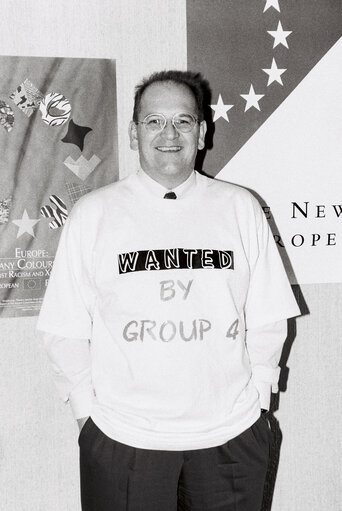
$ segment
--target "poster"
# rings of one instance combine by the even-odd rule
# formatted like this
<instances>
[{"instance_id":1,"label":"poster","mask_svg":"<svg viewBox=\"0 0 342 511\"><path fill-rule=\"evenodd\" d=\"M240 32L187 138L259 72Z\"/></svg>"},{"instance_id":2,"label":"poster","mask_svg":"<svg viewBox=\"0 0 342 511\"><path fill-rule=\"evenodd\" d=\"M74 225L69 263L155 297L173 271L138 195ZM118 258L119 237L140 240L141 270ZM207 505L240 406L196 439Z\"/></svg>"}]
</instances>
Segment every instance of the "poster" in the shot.
<instances>
[{"instance_id":1,"label":"poster","mask_svg":"<svg viewBox=\"0 0 342 511\"><path fill-rule=\"evenodd\" d=\"M28 316L37 315L45 292L62 228L73 206L81 196L99 187L117 180L119 176L117 142L116 81L115 60L104 59L57 58L0 56L0 99L0 316Z\"/></svg>"},{"instance_id":2,"label":"poster","mask_svg":"<svg viewBox=\"0 0 342 511\"><path fill-rule=\"evenodd\" d=\"M201 71L210 82L212 90L209 125L208 148L198 161L198 167L211 176L248 188L261 202L292 284L301 284L342 282L342 198L341 194L342 182L341 164L342 158L342 102L337 98L342 86L342 3L337 1L251 0L247 2L236 2L232 0L187 0L188 69Z\"/></svg>"}]
</instances>

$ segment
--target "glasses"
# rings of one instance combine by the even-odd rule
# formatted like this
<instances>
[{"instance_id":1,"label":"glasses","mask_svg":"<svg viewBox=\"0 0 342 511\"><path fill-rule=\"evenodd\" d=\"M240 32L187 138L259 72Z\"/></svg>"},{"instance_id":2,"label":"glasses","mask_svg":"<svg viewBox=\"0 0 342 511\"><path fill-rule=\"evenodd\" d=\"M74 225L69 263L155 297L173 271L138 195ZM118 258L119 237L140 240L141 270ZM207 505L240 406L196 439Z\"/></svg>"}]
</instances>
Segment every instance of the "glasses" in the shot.
<instances>
[{"instance_id":1,"label":"glasses","mask_svg":"<svg viewBox=\"0 0 342 511\"><path fill-rule=\"evenodd\" d=\"M196 124L200 121L191 114L187 113L177 113L172 116L171 122L173 126L178 132L185 133L190 132ZM136 124L144 124L146 129L151 132L158 132L162 131L165 127L167 123L166 117L162 114L150 114L145 117L143 121L137 121Z\"/></svg>"}]
</instances>

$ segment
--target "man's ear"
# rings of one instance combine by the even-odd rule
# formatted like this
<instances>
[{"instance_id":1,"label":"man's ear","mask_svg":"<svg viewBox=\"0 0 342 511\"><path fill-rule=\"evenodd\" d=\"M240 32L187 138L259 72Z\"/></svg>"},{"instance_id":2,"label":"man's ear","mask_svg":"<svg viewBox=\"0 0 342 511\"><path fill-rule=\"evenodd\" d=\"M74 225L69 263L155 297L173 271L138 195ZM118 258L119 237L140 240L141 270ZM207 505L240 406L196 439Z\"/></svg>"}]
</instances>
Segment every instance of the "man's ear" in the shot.
<instances>
[{"instance_id":1,"label":"man's ear","mask_svg":"<svg viewBox=\"0 0 342 511\"><path fill-rule=\"evenodd\" d=\"M207 125L205 120L203 120L200 124L199 134L198 143L198 149L200 150L204 148L205 146L205 136L207 129Z\"/></svg>"},{"instance_id":2,"label":"man's ear","mask_svg":"<svg viewBox=\"0 0 342 511\"><path fill-rule=\"evenodd\" d=\"M131 121L129 125L129 130L130 148L133 150L138 150L138 142L137 129L137 125L133 122L135 121Z\"/></svg>"}]
</instances>

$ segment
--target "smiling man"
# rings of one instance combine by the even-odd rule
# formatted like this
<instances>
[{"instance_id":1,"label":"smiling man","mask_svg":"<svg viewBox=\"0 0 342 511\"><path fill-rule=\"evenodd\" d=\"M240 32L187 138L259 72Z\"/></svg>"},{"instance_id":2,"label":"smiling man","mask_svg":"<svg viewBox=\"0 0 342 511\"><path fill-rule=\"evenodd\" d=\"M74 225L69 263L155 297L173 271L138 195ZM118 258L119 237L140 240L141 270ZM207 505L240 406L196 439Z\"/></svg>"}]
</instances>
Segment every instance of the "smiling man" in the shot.
<instances>
[{"instance_id":1,"label":"smiling man","mask_svg":"<svg viewBox=\"0 0 342 511\"><path fill-rule=\"evenodd\" d=\"M149 85L145 84L143 91L139 93L140 100L134 111L133 120L130 125L130 132L131 148L139 151L141 169L154 180L167 188L173 188L181 184L193 173L195 160L198 149L203 149L206 130L206 123L203 119L203 112L201 105L203 92L198 90L198 104L192 90L186 85L169 81L156 81Z\"/></svg>"},{"instance_id":2,"label":"smiling man","mask_svg":"<svg viewBox=\"0 0 342 511\"><path fill-rule=\"evenodd\" d=\"M64 401L70 403L81 430L79 435L82 509L88 511L260 511L268 461L271 432L265 417L272 390L276 392L279 373L278 361L286 335L286 318L300 314L263 212L252 195L240 187L208 178L193 169L197 151L204 148L206 129L203 99L208 85L199 74L180 71L162 71L147 78L136 88L133 117L129 130L131 149L139 151L140 169L123 180L90 193L77 203L64 227L38 325L42 331L53 366L57 386Z\"/></svg>"}]
</instances>

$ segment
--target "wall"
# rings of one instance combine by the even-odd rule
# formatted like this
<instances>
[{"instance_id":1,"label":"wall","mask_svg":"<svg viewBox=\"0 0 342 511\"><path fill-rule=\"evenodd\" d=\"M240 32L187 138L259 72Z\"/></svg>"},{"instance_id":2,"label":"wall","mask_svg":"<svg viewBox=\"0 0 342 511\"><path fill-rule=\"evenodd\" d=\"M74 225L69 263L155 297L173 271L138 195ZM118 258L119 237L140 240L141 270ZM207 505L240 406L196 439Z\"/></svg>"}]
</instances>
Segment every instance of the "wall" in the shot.
<instances>
[{"instance_id":1,"label":"wall","mask_svg":"<svg viewBox=\"0 0 342 511\"><path fill-rule=\"evenodd\" d=\"M45 0L12 2L3 0L0 27L1 55L18 55L115 58L118 66L118 110L120 175L130 172L137 164L136 155L128 147L127 126L131 116L133 87L139 79L153 70L172 67L186 69L185 0L91 0L57 1ZM340 434L341 420L336 405L341 399L341 324L340 317L342 284L302 286L301 292L311 312L297 321L297 335L292 345L288 344L287 357L283 358L288 370L287 384L280 395L279 408L275 415L279 422L283 437L280 461L272 511L339 511L341 499L339 484L341 477L340 453L336 447ZM68 409L57 399L44 350L34 331L36 318L0 319L0 339L2 354L0 361L0 402L1 418L0 441L0 508L9 511L76 511L80 509L78 498L78 461L77 428Z\"/></svg>"},{"instance_id":2,"label":"wall","mask_svg":"<svg viewBox=\"0 0 342 511\"><path fill-rule=\"evenodd\" d=\"M301 286L301 292L296 288L298 301L303 305L304 301L311 312L296 320L296 336L291 346L287 346L282 374L284 376L279 397L279 409L275 414L282 432L282 440L278 472L273 501L272 511L340 511L342 499L341 484L342 477L341 462L341 408L342 386L340 365L342 358L340 310L342 306L342 284L318 284Z\"/></svg>"}]
</instances>

